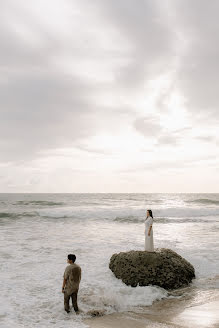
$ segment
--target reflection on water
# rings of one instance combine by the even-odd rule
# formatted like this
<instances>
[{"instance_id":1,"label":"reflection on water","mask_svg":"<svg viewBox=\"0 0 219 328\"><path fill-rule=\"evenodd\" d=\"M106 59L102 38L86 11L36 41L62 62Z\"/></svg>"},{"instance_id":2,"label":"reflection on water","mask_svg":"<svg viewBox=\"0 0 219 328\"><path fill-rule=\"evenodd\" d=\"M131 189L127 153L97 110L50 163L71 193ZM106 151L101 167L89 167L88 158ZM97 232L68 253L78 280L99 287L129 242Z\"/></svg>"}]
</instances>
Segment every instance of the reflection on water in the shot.
<instances>
[{"instance_id":1,"label":"reflection on water","mask_svg":"<svg viewBox=\"0 0 219 328\"><path fill-rule=\"evenodd\" d=\"M175 318L176 322L180 321L182 325L183 323L187 325L188 325L188 321L189 322L191 326L205 327L208 328L213 327L211 328L216 327L216 323L218 328L219 326L219 310L218 312L219 302L218 301L214 302L209 302L200 306L198 306L190 307L186 309L179 315Z\"/></svg>"}]
</instances>

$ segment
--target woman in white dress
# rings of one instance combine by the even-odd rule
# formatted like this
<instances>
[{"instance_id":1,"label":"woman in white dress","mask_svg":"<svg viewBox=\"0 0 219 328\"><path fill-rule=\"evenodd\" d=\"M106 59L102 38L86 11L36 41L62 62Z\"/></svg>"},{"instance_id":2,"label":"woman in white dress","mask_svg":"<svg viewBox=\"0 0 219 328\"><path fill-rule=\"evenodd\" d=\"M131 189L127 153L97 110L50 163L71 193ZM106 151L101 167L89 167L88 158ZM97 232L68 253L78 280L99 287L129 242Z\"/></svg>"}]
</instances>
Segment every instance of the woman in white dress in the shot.
<instances>
[{"instance_id":1,"label":"woman in white dress","mask_svg":"<svg viewBox=\"0 0 219 328\"><path fill-rule=\"evenodd\" d=\"M153 233L153 226L152 228L153 222L153 215L151 210L147 210L147 215L145 221L145 251L153 252L154 250Z\"/></svg>"}]
</instances>

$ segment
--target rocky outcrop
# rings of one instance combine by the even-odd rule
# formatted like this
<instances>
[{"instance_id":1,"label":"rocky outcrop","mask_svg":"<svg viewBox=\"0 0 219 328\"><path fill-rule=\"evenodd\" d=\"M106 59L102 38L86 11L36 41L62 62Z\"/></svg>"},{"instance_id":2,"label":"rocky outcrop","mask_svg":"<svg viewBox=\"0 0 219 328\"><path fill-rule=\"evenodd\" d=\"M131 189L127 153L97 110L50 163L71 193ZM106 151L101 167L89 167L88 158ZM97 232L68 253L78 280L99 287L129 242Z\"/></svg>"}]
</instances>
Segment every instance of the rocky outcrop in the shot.
<instances>
[{"instance_id":1,"label":"rocky outcrop","mask_svg":"<svg viewBox=\"0 0 219 328\"><path fill-rule=\"evenodd\" d=\"M190 283L195 276L194 267L186 260L175 252L169 249L161 248L163 249L158 249L154 252L138 251L120 252L122 253L115 254L111 256L109 267L118 279L120 279L127 285L134 287L138 286L156 285L166 289L174 289L186 286Z\"/></svg>"}]
</instances>

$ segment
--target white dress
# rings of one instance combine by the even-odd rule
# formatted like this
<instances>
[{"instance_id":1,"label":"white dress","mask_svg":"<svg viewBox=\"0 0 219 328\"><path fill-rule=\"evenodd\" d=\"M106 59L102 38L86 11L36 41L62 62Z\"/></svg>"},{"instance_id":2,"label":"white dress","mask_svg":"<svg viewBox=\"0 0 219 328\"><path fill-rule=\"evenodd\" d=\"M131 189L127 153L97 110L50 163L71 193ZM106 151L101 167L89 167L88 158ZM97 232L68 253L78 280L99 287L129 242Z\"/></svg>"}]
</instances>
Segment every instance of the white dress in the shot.
<instances>
[{"instance_id":1,"label":"white dress","mask_svg":"<svg viewBox=\"0 0 219 328\"><path fill-rule=\"evenodd\" d=\"M153 226L150 233L150 236L148 236L148 231L151 225L152 227L153 223L153 218L150 216L145 219L145 251L153 252L154 250L153 233Z\"/></svg>"}]
</instances>

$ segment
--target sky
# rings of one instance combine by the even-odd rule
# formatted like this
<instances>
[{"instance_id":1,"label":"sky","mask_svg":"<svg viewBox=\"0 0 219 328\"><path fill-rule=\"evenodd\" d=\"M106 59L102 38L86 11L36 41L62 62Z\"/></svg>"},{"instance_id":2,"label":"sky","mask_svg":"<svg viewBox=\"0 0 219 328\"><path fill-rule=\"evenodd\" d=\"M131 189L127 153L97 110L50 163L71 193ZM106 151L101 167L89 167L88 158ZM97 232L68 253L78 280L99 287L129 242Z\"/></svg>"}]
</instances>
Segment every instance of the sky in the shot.
<instances>
[{"instance_id":1,"label":"sky","mask_svg":"<svg viewBox=\"0 0 219 328\"><path fill-rule=\"evenodd\" d=\"M129 193L190 192L219 192L219 22L218 18L219 0L79 0L9 0L0 2L0 170L0 192L125 192Z\"/></svg>"}]
</instances>

